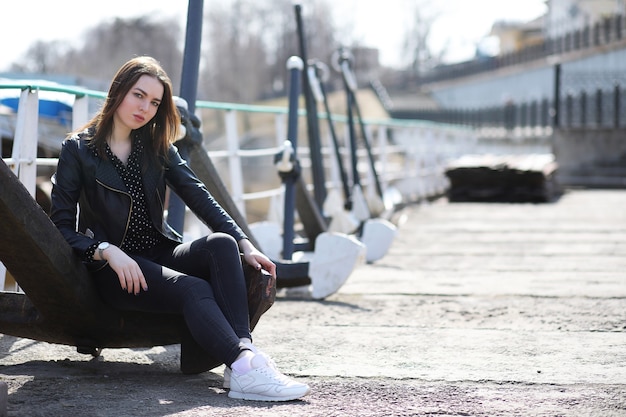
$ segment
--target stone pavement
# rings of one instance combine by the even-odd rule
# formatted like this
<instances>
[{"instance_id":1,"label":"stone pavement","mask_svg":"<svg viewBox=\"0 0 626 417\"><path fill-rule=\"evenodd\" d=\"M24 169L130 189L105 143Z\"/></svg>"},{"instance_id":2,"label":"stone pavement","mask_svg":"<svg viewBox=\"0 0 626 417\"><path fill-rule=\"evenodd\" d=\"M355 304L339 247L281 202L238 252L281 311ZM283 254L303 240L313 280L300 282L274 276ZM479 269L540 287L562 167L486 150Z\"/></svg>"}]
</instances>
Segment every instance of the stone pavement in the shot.
<instances>
[{"instance_id":1,"label":"stone pavement","mask_svg":"<svg viewBox=\"0 0 626 417\"><path fill-rule=\"evenodd\" d=\"M339 292L322 301L305 300L291 293L280 293L275 304L261 320L254 333L255 342L273 357L284 372L309 383L313 392L302 401L274 404L230 400L221 388L221 368L194 377L178 374L178 346L141 350L105 349L97 362L78 354L70 347L61 347L4 337L0 339L0 379L9 383L9 415L186 416L520 416L626 416L626 190L571 190L552 204L500 204L448 203L445 199L406 209L402 214L397 237L387 256L373 264L359 266Z\"/></svg>"}]
</instances>

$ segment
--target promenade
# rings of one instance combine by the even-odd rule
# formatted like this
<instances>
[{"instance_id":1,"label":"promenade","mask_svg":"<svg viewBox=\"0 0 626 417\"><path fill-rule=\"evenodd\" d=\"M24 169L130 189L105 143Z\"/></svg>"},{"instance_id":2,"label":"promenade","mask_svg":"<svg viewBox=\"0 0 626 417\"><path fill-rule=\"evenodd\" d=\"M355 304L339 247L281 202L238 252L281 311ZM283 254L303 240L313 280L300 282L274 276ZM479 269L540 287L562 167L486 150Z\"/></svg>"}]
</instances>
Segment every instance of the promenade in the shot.
<instances>
[{"instance_id":1,"label":"promenade","mask_svg":"<svg viewBox=\"0 0 626 417\"><path fill-rule=\"evenodd\" d=\"M305 300L283 292L255 329L255 342L275 358L282 371L310 383L313 392L299 402L273 404L230 400L221 388L221 369L192 377L178 374L178 346L140 350L105 349L97 361L76 353L73 348L4 337L0 339L0 379L9 383L8 415L143 416L479 416L626 416L626 190L571 190L554 203L538 204L449 203L444 199L403 210L396 239L388 254L377 263L360 265L339 292L322 301Z\"/></svg>"}]
</instances>

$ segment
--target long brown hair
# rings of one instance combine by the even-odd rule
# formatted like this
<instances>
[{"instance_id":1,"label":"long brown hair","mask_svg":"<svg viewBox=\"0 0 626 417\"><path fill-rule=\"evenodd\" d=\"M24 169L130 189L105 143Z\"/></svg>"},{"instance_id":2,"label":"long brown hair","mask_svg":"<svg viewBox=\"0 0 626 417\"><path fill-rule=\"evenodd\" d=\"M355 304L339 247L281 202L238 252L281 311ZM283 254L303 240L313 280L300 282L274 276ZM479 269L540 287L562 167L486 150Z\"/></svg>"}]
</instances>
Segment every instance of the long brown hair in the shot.
<instances>
[{"instance_id":1,"label":"long brown hair","mask_svg":"<svg viewBox=\"0 0 626 417\"><path fill-rule=\"evenodd\" d=\"M180 116L173 100L173 90L171 80L158 61L148 56L140 56L127 61L116 73L111 83L107 96L101 109L85 126L75 133L92 128L95 132L91 140L91 146L95 147L101 157L105 157L105 151L106 141L113 131L113 124L115 112L126 96L129 91L143 75L149 75L160 81L164 88L163 97L155 115L147 124L132 133L140 135L145 145L145 149L152 159L156 161L167 157L167 151L170 145L178 138L180 123Z\"/></svg>"}]
</instances>

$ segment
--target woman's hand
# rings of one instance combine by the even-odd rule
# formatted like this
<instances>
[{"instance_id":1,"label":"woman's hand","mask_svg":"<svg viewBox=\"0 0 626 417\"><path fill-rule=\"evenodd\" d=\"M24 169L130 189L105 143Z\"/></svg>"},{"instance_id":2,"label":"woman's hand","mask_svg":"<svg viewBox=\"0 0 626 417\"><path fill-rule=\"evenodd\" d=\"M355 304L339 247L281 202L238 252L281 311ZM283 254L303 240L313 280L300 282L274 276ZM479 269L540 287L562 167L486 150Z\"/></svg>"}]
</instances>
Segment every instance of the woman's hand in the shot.
<instances>
[{"instance_id":1,"label":"woman's hand","mask_svg":"<svg viewBox=\"0 0 626 417\"><path fill-rule=\"evenodd\" d=\"M266 270L271 276L267 290L269 295L271 288L275 286L276 280L276 265L265 255L260 251L247 239L244 239L238 242L246 262L257 270Z\"/></svg>"},{"instance_id":2,"label":"woman's hand","mask_svg":"<svg viewBox=\"0 0 626 417\"><path fill-rule=\"evenodd\" d=\"M108 261L110 267L114 270L118 277L122 289L126 290L129 294L133 294L137 295L141 289L147 291L148 287L144 276L137 262L116 246L110 245L103 253L104 260Z\"/></svg>"}]
</instances>

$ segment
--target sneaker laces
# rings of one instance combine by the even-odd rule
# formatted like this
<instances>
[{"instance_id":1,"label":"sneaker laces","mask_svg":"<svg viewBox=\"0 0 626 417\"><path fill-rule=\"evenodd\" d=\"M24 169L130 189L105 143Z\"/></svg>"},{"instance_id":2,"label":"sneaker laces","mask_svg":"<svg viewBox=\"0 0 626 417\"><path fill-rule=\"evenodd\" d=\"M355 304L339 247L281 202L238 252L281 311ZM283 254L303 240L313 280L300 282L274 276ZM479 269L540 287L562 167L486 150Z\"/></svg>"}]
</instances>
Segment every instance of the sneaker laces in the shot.
<instances>
[{"instance_id":1,"label":"sneaker laces","mask_svg":"<svg viewBox=\"0 0 626 417\"><path fill-rule=\"evenodd\" d=\"M267 355L257 354L251 361L252 368L263 374L267 377L285 385L292 383L292 380L288 377L280 372L277 368L267 361Z\"/></svg>"}]
</instances>

